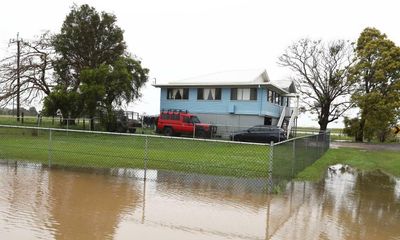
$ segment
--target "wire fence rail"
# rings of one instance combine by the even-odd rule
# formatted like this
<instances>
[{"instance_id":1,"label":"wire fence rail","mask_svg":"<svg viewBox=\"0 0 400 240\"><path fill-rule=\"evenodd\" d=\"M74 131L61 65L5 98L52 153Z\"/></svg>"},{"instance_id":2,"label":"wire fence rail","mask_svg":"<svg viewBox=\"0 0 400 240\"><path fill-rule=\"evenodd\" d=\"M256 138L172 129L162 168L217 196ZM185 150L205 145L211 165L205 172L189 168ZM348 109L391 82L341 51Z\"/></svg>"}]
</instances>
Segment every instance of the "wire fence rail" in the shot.
<instances>
[{"instance_id":1,"label":"wire fence rail","mask_svg":"<svg viewBox=\"0 0 400 240\"><path fill-rule=\"evenodd\" d=\"M234 141L177 137L168 137L156 135L117 133L86 131L79 130L20 126L0 125L0 159L7 162L34 162L50 167L69 167L107 169L129 169L137 172L134 176L140 178L157 180L161 172L179 172L184 175L194 175L198 178L200 176L205 178L218 176L218 182L229 181L236 179L242 180L249 185L256 185L262 191L274 192L276 186L291 179L298 173L321 157L329 147L329 132L323 132L315 135L296 138L277 143L264 144L260 143L247 143Z\"/></svg>"},{"instance_id":2,"label":"wire fence rail","mask_svg":"<svg viewBox=\"0 0 400 240\"><path fill-rule=\"evenodd\" d=\"M252 134L258 131L268 131L270 136L274 136L274 142L281 141L287 138L286 130L275 126L257 125L239 125L206 123L194 124L184 131L176 130L175 127L182 128L183 122L173 123L173 135L195 138L204 138L224 140L230 140L234 139L238 141L248 141L245 135L248 133ZM20 118L20 121L17 121L16 117L11 115L0 115L0 125L23 126L31 127L54 128L59 128L69 130L107 131L100 117L88 118L83 117L79 118L74 118L58 116L49 117L40 115L34 116L24 116ZM130 118L124 123L127 125L135 123L135 125L130 128L122 128L120 133L128 133L126 132L141 134L155 135L159 134L164 135L170 135L165 133L165 129L157 129L157 117L136 114L134 118ZM213 127L216 131L209 131L203 137L201 125L206 124ZM270 143L270 141L265 139L260 142ZM314 134L314 131L304 135ZM200 130L196 129L200 126Z\"/></svg>"}]
</instances>

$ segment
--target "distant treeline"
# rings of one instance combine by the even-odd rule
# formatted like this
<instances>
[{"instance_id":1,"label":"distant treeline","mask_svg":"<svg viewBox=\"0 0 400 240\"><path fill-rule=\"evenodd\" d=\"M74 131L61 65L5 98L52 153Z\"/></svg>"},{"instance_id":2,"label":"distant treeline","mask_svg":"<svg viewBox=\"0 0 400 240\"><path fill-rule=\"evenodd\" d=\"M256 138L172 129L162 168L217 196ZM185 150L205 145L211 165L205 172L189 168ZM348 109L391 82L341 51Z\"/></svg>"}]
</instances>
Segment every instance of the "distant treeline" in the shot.
<instances>
[{"instance_id":1,"label":"distant treeline","mask_svg":"<svg viewBox=\"0 0 400 240\"><path fill-rule=\"evenodd\" d=\"M25 117L26 116L37 116L38 114L38 113L35 107L30 107L29 109L21 108L20 109L20 113L23 113ZM16 115L16 109L2 108L0 108L0 115Z\"/></svg>"}]
</instances>

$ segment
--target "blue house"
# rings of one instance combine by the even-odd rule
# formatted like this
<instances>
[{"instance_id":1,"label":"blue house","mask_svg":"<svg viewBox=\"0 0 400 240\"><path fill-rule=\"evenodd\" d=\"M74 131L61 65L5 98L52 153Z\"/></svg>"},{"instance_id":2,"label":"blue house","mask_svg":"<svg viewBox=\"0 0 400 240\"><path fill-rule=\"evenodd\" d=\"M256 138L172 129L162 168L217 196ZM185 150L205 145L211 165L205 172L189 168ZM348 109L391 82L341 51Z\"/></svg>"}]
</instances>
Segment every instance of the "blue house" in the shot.
<instances>
[{"instance_id":1,"label":"blue house","mask_svg":"<svg viewBox=\"0 0 400 240\"><path fill-rule=\"evenodd\" d=\"M163 84L154 84L155 87L161 88L161 93L160 106L161 110L174 109L186 110L199 116L202 122L212 123L217 125L249 127L255 125L276 125L286 128L290 133L291 127L295 125L298 113L298 96L295 85L292 81L280 80L282 81L271 81L266 70L245 70L239 71L220 72L177 81L173 81Z\"/></svg>"}]
</instances>

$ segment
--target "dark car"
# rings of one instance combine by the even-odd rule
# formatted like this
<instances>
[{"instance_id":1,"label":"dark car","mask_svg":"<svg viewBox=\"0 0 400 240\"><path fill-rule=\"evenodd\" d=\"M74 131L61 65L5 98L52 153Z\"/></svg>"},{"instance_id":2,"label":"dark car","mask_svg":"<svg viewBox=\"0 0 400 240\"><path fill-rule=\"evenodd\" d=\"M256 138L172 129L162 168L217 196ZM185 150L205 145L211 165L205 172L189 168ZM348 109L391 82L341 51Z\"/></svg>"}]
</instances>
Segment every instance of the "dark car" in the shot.
<instances>
[{"instance_id":1,"label":"dark car","mask_svg":"<svg viewBox=\"0 0 400 240\"><path fill-rule=\"evenodd\" d=\"M283 129L276 126L260 125L256 126L254 126L246 130L234 133L230 136L231 140L236 141L250 142L265 143L270 143L271 141L275 142L279 142L287 139L286 137L286 133Z\"/></svg>"}]
</instances>

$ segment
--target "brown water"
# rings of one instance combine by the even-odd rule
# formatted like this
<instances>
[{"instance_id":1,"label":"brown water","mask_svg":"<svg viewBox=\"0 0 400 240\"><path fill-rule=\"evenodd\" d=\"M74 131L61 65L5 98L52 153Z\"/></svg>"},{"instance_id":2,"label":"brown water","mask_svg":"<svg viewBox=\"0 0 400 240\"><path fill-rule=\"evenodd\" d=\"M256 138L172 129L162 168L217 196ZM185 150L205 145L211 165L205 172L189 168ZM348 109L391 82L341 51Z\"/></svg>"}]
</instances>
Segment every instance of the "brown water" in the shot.
<instances>
[{"instance_id":1,"label":"brown water","mask_svg":"<svg viewBox=\"0 0 400 240\"><path fill-rule=\"evenodd\" d=\"M0 165L0 239L190 239L389 239L396 240L400 239L400 180L377 172L369 174L357 173L350 169L334 169L328 172L325 180L317 184L297 182L289 183L286 191L283 195L269 197L261 192L259 186L233 179L224 179L216 177L191 176L172 173L151 171L153 180L144 182L131 177L144 174L140 171L128 170L115 170L110 173L94 173L56 169L49 169L34 165L22 166Z\"/></svg>"}]
</instances>

